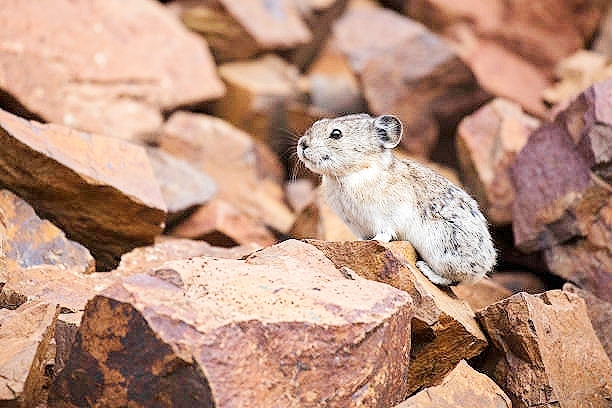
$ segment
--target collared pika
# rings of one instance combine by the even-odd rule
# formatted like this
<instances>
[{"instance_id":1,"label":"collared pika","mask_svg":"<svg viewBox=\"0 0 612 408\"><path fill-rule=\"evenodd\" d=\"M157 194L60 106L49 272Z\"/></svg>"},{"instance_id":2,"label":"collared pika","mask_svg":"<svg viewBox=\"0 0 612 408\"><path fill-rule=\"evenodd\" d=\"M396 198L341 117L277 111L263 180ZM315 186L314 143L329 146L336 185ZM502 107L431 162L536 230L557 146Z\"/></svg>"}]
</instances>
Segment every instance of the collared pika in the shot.
<instances>
[{"instance_id":1,"label":"collared pika","mask_svg":"<svg viewBox=\"0 0 612 408\"><path fill-rule=\"evenodd\" d=\"M328 203L358 237L386 242L394 239L410 241L424 261L416 262L419 268L434 284L451 285L466 281L475 281L492 271L496 261L496 254L485 218L480 211L476 202L463 190L436 172L416 162L396 158L390 150L399 144L402 134L402 124L398 118L388 115L373 118L366 114L357 114L331 119L322 119L313 124L299 140L297 147L298 156L308 169L322 175L322 187Z\"/></svg>"}]
</instances>

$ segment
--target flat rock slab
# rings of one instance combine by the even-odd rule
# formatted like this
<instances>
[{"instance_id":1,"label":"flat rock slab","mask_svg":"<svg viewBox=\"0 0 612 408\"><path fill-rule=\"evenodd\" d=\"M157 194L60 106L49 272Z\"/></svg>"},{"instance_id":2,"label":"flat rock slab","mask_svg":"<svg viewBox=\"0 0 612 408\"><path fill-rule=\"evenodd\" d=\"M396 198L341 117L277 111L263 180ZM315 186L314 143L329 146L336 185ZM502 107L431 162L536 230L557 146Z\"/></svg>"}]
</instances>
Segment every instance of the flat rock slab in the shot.
<instances>
[{"instance_id":1,"label":"flat rock slab","mask_svg":"<svg viewBox=\"0 0 612 408\"><path fill-rule=\"evenodd\" d=\"M553 290L539 295L517 294L478 312L479 321L491 339L494 348L487 362L491 376L504 390L512 400L515 407L555 406L564 407L590 406L595 407L609 407L612 400L612 365L592 328L584 301L578 296L565 291Z\"/></svg>"},{"instance_id":2,"label":"flat rock slab","mask_svg":"<svg viewBox=\"0 0 612 408\"><path fill-rule=\"evenodd\" d=\"M161 111L218 97L224 93L224 87L216 73L214 63L203 39L190 32L162 5L155 1L137 0L127 3L117 0L99 0L83 3L66 0L53 0L42 7L34 2L9 1L0 9L0 58L3 62L0 88L19 102L25 109L43 120L111 136L136 139L156 130L163 122Z\"/></svg>"},{"instance_id":3,"label":"flat rock slab","mask_svg":"<svg viewBox=\"0 0 612 408\"><path fill-rule=\"evenodd\" d=\"M429 408L433 407L456 408L476 407L481 408L512 408L511 401L493 380L471 368L463 359L456 367L446 375L440 384L423 390L399 404L394 408Z\"/></svg>"},{"instance_id":4,"label":"flat rock slab","mask_svg":"<svg viewBox=\"0 0 612 408\"><path fill-rule=\"evenodd\" d=\"M287 241L256 253L244 261L203 257L165 264L166 276L157 278L146 275L132 275L94 298L87 306L70 359L52 387L49 400L53 406L80 406L85 401L94 406L146 405L155 400L162 406L306 406L311 405L387 407L400 401L407 387L403 375L409 364L410 324L414 311L410 295L391 287L357 277L348 280L316 247L296 241Z\"/></svg>"},{"instance_id":5,"label":"flat rock slab","mask_svg":"<svg viewBox=\"0 0 612 408\"><path fill-rule=\"evenodd\" d=\"M409 293L415 301L416 311L412 326L412 346L410 367L406 374L407 386L407 396L420 389L436 384L462 359L468 359L479 355L487 345L487 340L476 322L474 313L469 306L457 298L450 292L443 291L428 280L415 266L416 254L412 246L408 242L394 241L384 245L373 241L332 242L309 240L307 242L317 247L339 268L347 268L343 271L350 276L358 275L365 278L385 283Z\"/></svg>"},{"instance_id":6,"label":"flat rock slab","mask_svg":"<svg viewBox=\"0 0 612 408\"><path fill-rule=\"evenodd\" d=\"M14 268L27 268L45 265L54 265L65 268L74 268L83 273L90 273L94 271L95 261L87 249L79 244L66 238L64 232L48 221L39 218L30 205L8 190L0 190L0 208L6 229L2 238L4 242L3 249L7 262L7 266Z\"/></svg>"},{"instance_id":7,"label":"flat rock slab","mask_svg":"<svg viewBox=\"0 0 612 408\"><path fill-rule=\"evenodd\" d=\"M512 295L513 292L491 279L486 277L474 283L463 283L451 288L452 292L460 299L463 300L469 304L473 311L477 311L491 304L504 299Z\"/></svg>"},{"instance_id":8,"label":"flat rock slab","mask_svg":"<svg viewBox=\"0 0 612 408\"><path fill-rule=\"evenodd\" d=\"M82 244L91 251L100 269L110 269L118 263L121 254L134 248L152 243L155 236L160 233L165 216L165 204L144 149L119 139L81 132L59 125L44 125L23 119L0 110L0 177L0 186L12 190L31 205L40 217L48 219L64 231L69 238Z\"/></svg>"},{"instance_id":9,"label":"flat rock slab","mask_svg":"<svg viewBox=\"0 0 612 408\"><path fill-rule=\"evenodd\" d=\"M42 389L46 384L45 375L46 358L54 332L55 323L59 312L59 307L54 304L50 304L38 302L29 302L24 304L16 310L0 309L0 373L0 405L8 407L31 407L36 405L41 397Z\"/></svg>"}]
</instances>

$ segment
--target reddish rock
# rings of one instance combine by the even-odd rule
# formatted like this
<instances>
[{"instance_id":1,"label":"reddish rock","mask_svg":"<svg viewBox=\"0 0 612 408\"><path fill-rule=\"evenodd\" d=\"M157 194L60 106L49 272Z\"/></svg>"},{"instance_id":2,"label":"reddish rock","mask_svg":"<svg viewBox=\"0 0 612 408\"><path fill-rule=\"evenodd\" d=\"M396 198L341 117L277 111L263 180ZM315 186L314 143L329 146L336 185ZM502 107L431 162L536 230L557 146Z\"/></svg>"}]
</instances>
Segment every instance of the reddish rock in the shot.
<instances>
[{"instance_id":1,"label":"reddish rock","mask_svg":"<svg viewBox=\"0 0 612 408\"><path fill-rule=\"evenodd\" d=\"M584 301L576 295L558 290L554 290L536 296L520 293L478 312L478 317L493 344L494 350L487 363L492 377L504 390L511 399L514 407L553 406L567 407L580 406L607 407L612 399L612 365L591 326Z\"/></svg>"},{"instance_id":2,"label":"reddish rock","mask_svg":"<svg viewBox=\"0 0 612 408\"><path fill-rule=\"evenodd\" d=\"M81 245L66 238L65 234L50 222L46 220L42 220L37 216L32 207L8 190L0 190L0 210L2 214L5 231L0 231L0 235L4 241L2 248L7 263L5 267L18 268L28 268L45 265L53 265L63 268L72 268L80 273L90 273L94 271L95 262L88 250Z\"/></svg>"},{"instance_id":3,"label":"reddish rock","mask_svg":"<svg viewBox=\"0 0 612 408\"><path fill-rule=\"evenodd\" d=\"M287 233L294 221L294 216L284 202L282 187L267 172L262 173L258 164L261 160L260 150L268 150L265 146L257 144L249 135L221 119L205 115L183 112L177 112L170 117L162 130L159 143L161 149L190 163L212 177L218 185L217 197L230 203L248 216L260 221L280 232ZM270 167L281 168L279 161L273 159L273 152L266 156Z\"/></svg>"},{"instance_id":4,"label":"reddish rock","mask_svg":"<svg viewBox=\"0 0 612 408\"><path fill-rule=\"evenodd\" d=\"M509 290L514 294L520 292L525 292L531 294L538 294L546 291L548 287L544 281L537 275L531 272L511 271L506 272L504 271L500 271L492 274L490 279L497 284L500 285Z\"/></svg>"},{"instance_id":5,"label":"reddish rock","mask_svg":"<svg viewBox=\"0 0 612 408\"><path fill-rule=\"evenodd\" d=\"M198 206L204 204L211 200L215 195L217 188L215 183L209 176L183 160L177 158L159 149L153 148L147 148L147 154L156 178L160 186L161 190L168 212L167 224L171 224L184 217L194 210Z\"/></svg>"},{"instance_id":6,"label":"reddish rock","mask_svg":"<svg viewBox=\"0 0 612 408\"><path fill-rule=\"evenodd\" d=\"M36 302L29 302L14 310L0 309L0 364L0 405L7 407L32 407L42 400L43 388L46 384L45 367L47 354L53 337L55 324L59 310L56 305Z\"/></svg>"},{"instance_id":7,"label":"reddish rock","mask_svg":"<svg viewBox=\"0 0 612 408\"><path fill-rule=\"evenodd\" d=\"M294 48L304 45L312 40L312 36L308 27L303 20L297 2L284 0L267 3L255 0L243 0L238 2L230 0L215 0L211 1L197 0L178 0L178 6L181 10L180 15L187 27L202 34L206 38L217 61L224 61L238 59L245 59L265 51L282 50Z\"/></svg>"},{"instance_id":8,"label":"reddish rock","mask_svg":"<svg viewBox=\"0 0 612 408\"><path fill-rule=\"evenodd\" d=\"M50 403L55 406L79 406L84 401L97 406L144 404L154 400L161 406L241 406L338 405L349 404L376 407L390 406L398 402L406 387L403 374L407 368L410 345L410 321L414 312L410 296L394 288L357 277L349 280L313 246L295 241L288 241L250 256L246 261L203 258L166 263L164 267L173 278L160 279L145 275L132 275L93 299L88 305L68 364L57 379L50 392Z\"/></svg>"},{"instance_id":9,"label":"reddish rock","mask_svg":"<svg viewBox=\"0 0 612 408\"><path fill-rule=\"evenodd\" d=\"M510 224L512 220L512 209L515 193L510 179L509 168L513 163L517 153L521 150L527 141L529 134L539 126L538 120L523 113L520 106L503 99L496 99L471 115L464 118L459 125L456 138L458 159L461 166L464 184L477 200L491 223L498 225Z\"/></svg>"},{"instance_id":10,"label":"reddish rock","mask_svg":"<svg viewBox=\"0 0 612 408\"><path fill-rule=\"evenodd\" d=\"M214 246L229 247L246 244L255 244L264 247L274 244L276 240L270 231L260 222L242 213L236 207L225 201L216 199L197 209L192 215L170 230L169 234L179 237L203 240Z\"/></svg>"},{"instance_id":11,"label":"reddish rock","mask_svg":"<svg viewBox=\"0 0 612 408\"><path fill-rule=\"evenodd\" d=\"M573 293L579 296L585 301L587 308L587 312L591 321L594 330L608 356L612 359L612 303L610 303L603 301L593 294L570 283L565 283L562 289L567 292Z\"/></svg>"},{"instance_id":12,"label":"reddish rock","mask_svg":"<svg viewBox=\"0 0 612 408\"><path fill-rule=\"evenodd\" d=\"M54 0L41 7L39 3L14 1L4 4L0 11L0 59L2 63L0 88L16 100L28 111L44 120L110 136L135 139L154 131L163 123L161 111L218 97L223 94L224 88L216 73L213 61L205 43L187 30L158 1L138 0L127 3L120 0L100 0L82 3L65 0Z\"/></svg>"},{"instance_id":13,"label":"reddish rock","mask_svg":"<svg viewBox=\"0 0 612 408\"><path fill-rule=\"evenodd\" d=\"M486 408L513 408L510 400L493 380L471 368L463 359L454 369L447 374L439 385L433 386L421 391L395 407L396 408L428 408L432 407L459 408L473 407Z\"/></svg>"},{"instance_id":14,"label":"reddish rock","mask_svg":"<svg viewBox=\"0 0 612 408\"><path fill-rule=\"evenodd\" d=\"M488 344L475 319L475 315L468 305L431 283L415 266L416 254L412 246L408 242L396 241L383 245L375 241L329 242L309 240L308 242L318 248L339 268L343 268L349 276L357 275L391 285L410 294L415 301L416 311L412 324L412 346L410 367L406 374L407 390L405 397L420 389L436 384L462 359L468 359L479 355Z\"/></svg>"},{"instance_id":15,"label":"reddish rock","mask_svg":"<svg viewBox=\"0 0 612 408\"><path fill-rule=\"evenodd\" d=\"M491 304L504 299L512 295L513 292L490 278L486 278L474 283L466 283L460 284L451 288L452 292L460 299L463 300L469 304L473 311L477 311Z\"/></svg>"},{"instance_id":16,"label":"reddish rock","mask_svg":"<svg viewBox=\"0 0 612 408\"><path fill-rule=\"evenodd\" d=\"M427 30L423 25L389 10L369 7L355 7L349 9L334 25L334 43L348 58L354 71L358 74L370 112L377 114L397 114L406 125L406 133L401 144L411 153L427 157L437 140L438 120L454 122L486 100L487 96L483 93L471 71L442 39Z\"/></svg>"},{"instance_id":17,"label":"reddish rock","mask_svg":"<svg viewBox=\"0 0 612 408\"><path fill-rule=\"evenodd\" d=\"M165 215L165 205L144 149L119 139L80 132L58 125L44 125L27 121L0 110L0 167L0 186L10 189L30 204L36 211L38 215L51 221L66 233L69 238L82 244L90 250L101 269L110 269L117 263L121 254L136 247L149 244L160 231ZM30 171L32 166L36 166L37 172Z\"/></svg>"},{"instance_id":18,"label":"reddish rock","mask_svg":"<svg viewBox=\"0 0 612 408\"><path fill-rule=\"evenodd\" d=\"M55 345L55 354L53 362L53 374L56 375L63 370L66 364L69 359L72 346L76 338L77 331L81 321L83 313L81 312L74 313L60 313L57 318L54 335Z\"/></svg>"}]
</instances>

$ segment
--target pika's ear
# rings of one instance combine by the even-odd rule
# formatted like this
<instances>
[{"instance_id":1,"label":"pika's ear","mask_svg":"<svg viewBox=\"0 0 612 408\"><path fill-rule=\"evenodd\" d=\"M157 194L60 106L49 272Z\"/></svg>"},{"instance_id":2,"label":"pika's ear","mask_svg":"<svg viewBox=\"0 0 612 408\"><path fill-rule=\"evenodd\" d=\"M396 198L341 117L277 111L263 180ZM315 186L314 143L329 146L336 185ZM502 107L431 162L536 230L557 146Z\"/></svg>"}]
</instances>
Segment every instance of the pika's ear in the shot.
<instances>
[{"instance_id":1,"label":"pika's ear","mask_svg":"<svg viewBox=\"0 0 612 408\"><path fill-rule=\"evenodd\" d=\"M374 118L374 128L378 138L384 148L390 149L398 145L401 139L403 131L401 121L396 116L388 115L384 115Z\"/></svg>"}]
</instances>

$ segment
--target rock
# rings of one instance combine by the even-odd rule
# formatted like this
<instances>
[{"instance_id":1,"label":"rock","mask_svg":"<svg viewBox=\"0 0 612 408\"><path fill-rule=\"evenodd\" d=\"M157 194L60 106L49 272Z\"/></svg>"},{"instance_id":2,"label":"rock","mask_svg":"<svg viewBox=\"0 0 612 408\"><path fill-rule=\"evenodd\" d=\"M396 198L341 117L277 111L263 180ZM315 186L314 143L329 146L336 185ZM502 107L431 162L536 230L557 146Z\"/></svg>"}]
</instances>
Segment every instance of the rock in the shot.
<instances>
[{"instance_id":1,"label":"rock","mask_svg":"<svg viewBox=\"0 0 612 408\"><path fill-rule=\"evenodd\" d=\"M563 108L567 106L571 100L588 87L597 82L612 78L612 63L608 62L609 57L592 51L580 50L575 53L565 58L558 63L555 74L559 82L553 86L545 90L542 96L545 101L552 105L559 105Z\"/></svg>"},{"instance_id":2,"label":"rock","mask_svg":"<svg viewBox=\"0 0 612 408\"><path fill-rule=\"evenodd\" d=\"M50 392L50 405L67 407L82 405L82 401L100 405L146 404L154 399L162 406L238 406L341 405L349 401L355 405L382 407L396 404L407 386L402 375L408 366L410 343L410 321L414 312L410 296L396 289L357 277L348 280L315 247L295 241L287 241L250 256L246 261L205 258L166 263L165 267L175 278L164 280L144 275L132 275L93 299L88 305L67 366L58 377ZM172 284L179 279L184 285Z\"/></svg>"},{"instance_id":3,"label":"rock","mask_svg":"<svg viewBox=\"0 0 612 408\"><path fill-rule=\"evenodd\" d=\"M374 241L331 242L310 240L306 242L318 247L338 268L349 268L344 270L353 277L353 273L366 278L388 284L409 293L415 301L416 312L412 325L412 343L410 368L406 374L407 390L406 397L416 391L436 384L463 359L469 359L480 354L486 346L487 342L475 319L475 315L469 306L436 286L417 270L415 265L416 255L411 245L406 242L397 241L384 245Z\"/></svg>"},{"instance_id":4,"label":"rock","mask_svg":"<svg viewBox=\"0 0 612 408\"><path fill-rule=\"evenodd\" d=\"M40 219L30 205L8 190L0 190L0 212L3 218L3 222L6 229L4 233L0 232L4 242L2 246L6 259L6 267L17 268L28 268L45 265L53 265L63 268L73 268L80 273L90 273L94 271L95 261L87 249L81 245L66 238L65 234L49 221Z\"/></svg>"},{"instance_id":5,"label":"rock","mask_svg":"<svg viewBox=\"0 0 612 408\"><path fill-rule=\"evenodd\" d=\"M298 69L275 55L266 55L256 59L232 62L219 66L219 74L226 84L227 92L225 96L214 103L212 113L216 116L224 119L276 150L275 144L276 132L282 125L287 107L291 101L297 101L300 96L299 80L300 76Z\"/></svg>"},{"instance_id":6,"label":"rock","mask_svg":"<svg viewBox=\"0 0 612 408\"><path fill-rule=\"evenodd\" d=\"M490 279L497 284L500 285L509 290L514 294L521 292L525 292L531 294L536 294L545 292L548 288L545 282L537 275L531 272L511 271L499 271L494 273L493 273Z\"/></svg>"},{"instance_id":7,"label":"rock","mask_svg":"<svg viewBox=\"0 0 612 408\"><path fill-rule=\"evenodd\" d=\"M432 407L463 408L467 407L492 408L512 407L510 400L493 380L471 368L463 359L454 369L447 374L439 385L430 387L414 395L394 408L427 408Z\"/></svg>"},{"instance_id":8,"label":"rock","mask_svg":"<svg viewBox=\"0 0 612 408\"><path fill-rule=\"evenodd\" d=\"M524 251L545 250L545 259L550 270L563 278L576 282L605 300L612 300L612 237L609 232L612 225L612 189L608 183L612 178L612 153L609 148L612 144L612 80L593 85L576 98L568 107L557 115L554 123L545 125L534 132L523 149L517 156L511 174L516 193L513 215L513 225L515 244Z\"/></svg>"},{"instance_id":9,"label":"rock","mask_svg":"<svg viewBox=\"0 0 612 408\"><path fill-rule=\"evenodd\" d=\"M593 44L593 50L600 53L612 58L612 7L608 6L608 10L605 16L601 21L598 34Z\"/></svg>"},{"instance_id":10,"label":"rock","mask_svg":"<svg viewBox=\"0 0 612 408\"><path fill-rule=\"evenodd\" d=\"M452 292L460 299L463 300L469 304L473 311L477 311L491 304L504 299L512 295L513 292L490 278L486 278L474 283L463 283L451 288Z\"/></svg>"},{"instance_id":11,"label":"rock","mask_svg":"<svg viewBox=\"0 0 612 408\"><path fill-rule=\"evenodd\" d=\"M223 96L224 88L216 73L213 61L205 43L187 30L158 1L138 0L127 4L119 0L78 3L67 0L53 0L48 10L32 2L14 2L4 5L0 11L0 57L3 62L0 88L34 116L43 120L101 134L129 139L141 139L158 128L162 122L162 111ZM6 96L0 99L0 106L6 106Z\"/></svg>"},{"instance_id":12,"label":"rock","mask_svg":"<svg viewBox=\"0 0 612 408\"><path fill-rule=\"evenodd\" d=\"M179 237L203 240L214 246L229 247L246 244L254 244L264 247L274 244L276 240L272 233L266 229L265 225L239 211L236 207L226 201L215 199L206 205L199 207L192 215L170 230L169 234Z\"/></svg>"},{"instance_id":13,"label":"rock","mask_svg":"<svg viewBox=\"0 0 612 408\"><path fill-rule=\"evenodd\" d=\"M539 121L531 116L524 114L519 106L507 100L498 98L484 106L471 115L464 118L459 125L456 139L458 156L461 167L464 184L476 199L490 222L496 225L503 225L510 224L512 220L512 207L515 193L509 175L509 168L514 161L516 155L526 143L530 133L539 126Z\"/></svg>"},{"instance_id":14,"label":"rock","mask_svg":"<svg viewBox=\"0 0 612 408\"><path fill-rule=\"evenodd\" d=\"M82 244L90 250L100 269L109 269L116 265L122 253L127 252L135 247L149 244L161 230L165 214L165 205L144 149L118 139L75 131L60 125L44 125L34 122L29 122L0 110L0 167L0 187L10 189L31 205L40 217L48 219L65 232L69 238ZM36 172L31 171L32 166L36 167Z\"/></svg>"},{"instance_id":15,"label":"rock","mask_svg":"<svg viewBox=\"0 0 612 408\"><path fill-rule=\"evenodd\" d=\"M453 50L438 37L426 29L423 25L389 10L369 7L355 7L348 10L334 25L334 43L348 58L353 69L359 77L370 111L375 114L397 114L405 124L405 135L401 144L411 153L427 157L436 143L439 122L454 122L486 100L488 96L483 93L471 71Z\"/></svg>"},{"instance_id":16,"label":"rock","mask_svg":"<svg viewBox=\"0 0 612 408\"><path fill-rule=\"evenodd\" d=\"M212 177L218 185L217 198L227 201L247 215L283 233L287 233L294 221L294 216L284 202L282 187L266 172L259 170L262 154L257 151L268 151L266 147L257 143L247 134L221 119L206 115L183 112L177 112L170 117L163 128L158 142L161 149L175 156L185 160ZM273 153L266 154L268 163L272 163ZM276 159L270 166L281 168L280 163Z\"/></svg>"},{"instance_id":17,"label":"rock","mask_svg":"<svg viewBox=\"0 0 612 408\"><path fill-rule=\"evenodd\" d=\"M587 312L591 321L594 331L602 345L608 356L612 359L612 304L604 301L587 291L579 288L571 283L566 283L563 287L563 291L573 293L581 297L585 302L587 308Z\"/></svg>"},{"instance_id":18,"label":"rock","mask_svg":"<svg viewBox=\"0 0 612 408\"><path fill-rule=\"evenodd\" d=\"M56 375L63 370L66 364L69 359L72 346L76 338L76 334L82 318L83 312L77 312L75 313L59 313L56 323L54 336L55 344L55 355L53 363L53 373Z\"/></svg>"},{"instance_id":19,"label":"rock","mask_svg":"<svg viewBox=\"0 0 612 408\"><path fill-rule=\"evenodd\" d=\"M150 147L146 149L148 157L160 187L168 212L167 225L173 224L191 213L198 206L206 203L214 197L217 189L215 182L207 175L198 169L183 160L177 158L159 149Z\"/></svg>"},{"instance_id":20,"label":"rock","mask_svg":"<svg viewBox=\"0 0 612 408\"><path fill-rule=\"evenodd\" d=\"M612 399L612 365L591 326L584 301L576 295L561 290L553 290L539 295L517 294L478 312L478 318L493 344L494 350L488 362L491 376L504 390L512 400L514 407L553 406L582 406L607 407Z\"/></svg>"},{"instance_id":21,"label":"rock","mask_svg":"<svg viewBox=\"0 0 612 408\"><path fill-rule=\"evenodd\" d=\"M178 4L181 9L180 16L185 25L191 29L202 34L210 45L216 60L222 62L230 60L245 59L265 51L282 50L290 49L307 44L312 40L311 32L303 20L297 3L291 0L281 0L267 3L255 0L245 0L238 2L230 0L200 1L196 0L178 0Z\"/></svg>"},{"instance_id":22,"label":"rock","mask_svg":"<svg viewBox=\"0 0 612 408\"><path fill-rule=\"evenodd\" d=\"M55 324L59 310L56 305L36 302L29 302L14 310L0 309L0 361L0 405L8 407L33 407L39 402L42 396L43 388L46 384L45 373L45 364L48 350L53 337Z\"/></svg>"}]
</instances>

